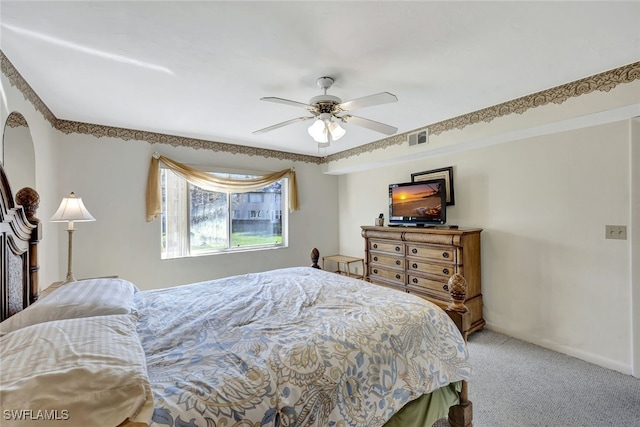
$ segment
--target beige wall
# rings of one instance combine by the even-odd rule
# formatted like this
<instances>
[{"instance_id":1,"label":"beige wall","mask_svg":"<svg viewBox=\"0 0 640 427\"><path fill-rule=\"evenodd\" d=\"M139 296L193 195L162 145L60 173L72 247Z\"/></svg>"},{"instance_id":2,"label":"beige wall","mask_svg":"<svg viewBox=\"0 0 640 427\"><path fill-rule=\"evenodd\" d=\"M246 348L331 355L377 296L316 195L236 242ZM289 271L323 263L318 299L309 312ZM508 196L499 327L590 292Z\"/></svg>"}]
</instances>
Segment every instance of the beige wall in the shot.
<instances>
[{"instance_id":1,"label":"beige wall","mask_svg":"<svg viewBox=\"0 0 640 427\"><path fill-rule=\"evenodd\" d=\"M5 124L4 135L2 139L4 147L4 155L2 161L6 174L12 178L12 191L16 192L23 187L35 187L35 160L34 147L28 126L9 127Z\"/></svg>"}]
</instances>

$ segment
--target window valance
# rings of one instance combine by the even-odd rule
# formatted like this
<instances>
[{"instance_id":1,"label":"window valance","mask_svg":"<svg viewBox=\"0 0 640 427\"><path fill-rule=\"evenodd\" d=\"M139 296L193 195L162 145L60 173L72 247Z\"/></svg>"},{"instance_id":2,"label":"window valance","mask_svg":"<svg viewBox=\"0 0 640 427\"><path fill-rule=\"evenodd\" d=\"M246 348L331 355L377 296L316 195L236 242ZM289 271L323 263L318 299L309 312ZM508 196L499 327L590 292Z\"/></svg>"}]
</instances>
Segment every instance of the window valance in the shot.
<instances>
[{"instance_id":1,"label":"window valance","mask_svg":"<svg viewBox=\"0 0 640 427\"><path fill-rule=\"evenodd\" d=\"M162 162L166 167L192 184L208 191L231 193L244 193L263 188L285 177L289 178L289 212L299 210L299 205L295 169L291 168L265 175L244 179L237 179L223 178L188 166L161 155L153 154L148 177L146 200L147 213L146 218L147 222L152 221L161 214L160 162Z\"/></svg>"}]
</instances>

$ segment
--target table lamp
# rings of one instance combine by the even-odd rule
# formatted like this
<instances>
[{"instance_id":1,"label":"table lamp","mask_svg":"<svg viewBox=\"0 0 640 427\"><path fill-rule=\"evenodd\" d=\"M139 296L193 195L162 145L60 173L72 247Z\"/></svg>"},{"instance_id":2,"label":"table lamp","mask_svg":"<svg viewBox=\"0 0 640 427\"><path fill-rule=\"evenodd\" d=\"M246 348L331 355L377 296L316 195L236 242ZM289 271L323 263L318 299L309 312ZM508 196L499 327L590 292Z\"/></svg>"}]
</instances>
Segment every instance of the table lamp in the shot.
<instances>
[{"instance_id":1,"label":"table lamp","mask_svg":"<svg viewBox=\"0 0 640 427\"><path fill-rule=\"evenodd\" d=\"M74 229L74 222L82 222L95 221L95 219L88 211L85 207L82 201L82 198L76 197L75 193L71 192L69 197L64 197L58 209L49 221L54 222L67 222L68 224L67 230L68 234L68 270L65 282L75 281L72 270L72 236Z\"/></svg>"}]
</instances>

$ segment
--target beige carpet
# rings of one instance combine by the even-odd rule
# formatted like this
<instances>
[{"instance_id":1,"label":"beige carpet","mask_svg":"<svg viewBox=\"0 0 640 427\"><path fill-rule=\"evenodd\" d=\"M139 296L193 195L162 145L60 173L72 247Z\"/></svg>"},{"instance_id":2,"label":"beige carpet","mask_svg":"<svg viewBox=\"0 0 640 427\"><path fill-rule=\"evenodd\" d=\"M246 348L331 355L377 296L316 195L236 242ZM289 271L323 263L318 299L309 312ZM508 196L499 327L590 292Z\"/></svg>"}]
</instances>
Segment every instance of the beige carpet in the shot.
<instances>
[{"instance_id":1,"label":"beige carpet","mask_svg":"<svg viewBox=\"0 0 640 427\"><path fill-rule=\"evenodd\" d=\"M640 427L640 379L613 371L491 331L486 330L470 335L469 349L473 370L472 378L469 382L469 395L474 407L474 427L599 427L604 426L627 427ZM440 420L433 427L449 427L447 420Z\"/></svg>"}]
</instances>

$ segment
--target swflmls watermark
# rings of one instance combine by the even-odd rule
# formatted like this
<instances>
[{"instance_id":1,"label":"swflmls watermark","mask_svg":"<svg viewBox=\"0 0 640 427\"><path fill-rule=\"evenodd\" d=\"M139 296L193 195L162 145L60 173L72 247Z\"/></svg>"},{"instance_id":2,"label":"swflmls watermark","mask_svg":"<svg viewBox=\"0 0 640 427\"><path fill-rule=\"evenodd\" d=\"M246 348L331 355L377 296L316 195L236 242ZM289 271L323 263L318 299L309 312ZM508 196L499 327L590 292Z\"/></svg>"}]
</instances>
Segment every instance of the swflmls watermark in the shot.
<instances>
[{"instance_id":1,"label":"swflmls watermark","mask_svg":"<svg viewBox=\"0 0 640 427\"><path fill-rule=\"evenodd\" d=\"M17 409L11 410L5 409L2 414L4 420L9 421L60 421L69 420L69 411L65 409L59 410L43 410Z\"/></svg>"}]
</instances>

